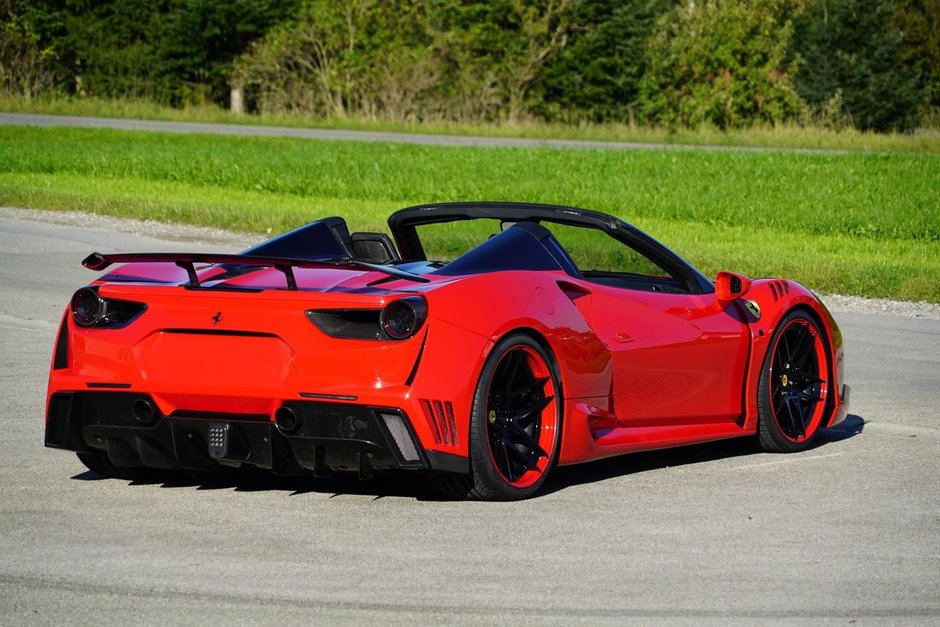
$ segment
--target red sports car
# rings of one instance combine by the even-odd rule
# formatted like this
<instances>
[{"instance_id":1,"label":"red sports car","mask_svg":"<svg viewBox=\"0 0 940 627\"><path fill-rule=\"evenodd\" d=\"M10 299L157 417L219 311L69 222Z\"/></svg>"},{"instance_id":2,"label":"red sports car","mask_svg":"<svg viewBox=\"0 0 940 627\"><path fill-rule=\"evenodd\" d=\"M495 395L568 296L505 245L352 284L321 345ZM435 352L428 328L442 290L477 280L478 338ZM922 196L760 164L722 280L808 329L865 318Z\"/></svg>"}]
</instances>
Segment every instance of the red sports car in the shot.
<instances>
[{"instance_id":1,"label":"red sports car","mask_svg":"<svg viewBox=\"0 0 940 627\"><path fill-rule=\"evenodd\" d=\"M512 500L536 494L553 468L630 452L753 435L767 451L794 452L810 447L821 430L845 418L849 388L843 384L843 337L829 312L810 291L789 279L750 279L722 271L713 282L660 243L616 217L570 207L509 203L451 203L412 207L395 212L388 221L394 240L381 233L349 233L345 220L334 217L313 222L238 254L91 254L82 264L96 272L123 263L75 293L64 315L52 358L46 413L45 445L75 451L88 468L103 475L130 479L152 469L219 470L253 465L282 475L356 472L365 477L390 468L424 471L440 489L459 497Z\"/></svg>"}]
</instances>

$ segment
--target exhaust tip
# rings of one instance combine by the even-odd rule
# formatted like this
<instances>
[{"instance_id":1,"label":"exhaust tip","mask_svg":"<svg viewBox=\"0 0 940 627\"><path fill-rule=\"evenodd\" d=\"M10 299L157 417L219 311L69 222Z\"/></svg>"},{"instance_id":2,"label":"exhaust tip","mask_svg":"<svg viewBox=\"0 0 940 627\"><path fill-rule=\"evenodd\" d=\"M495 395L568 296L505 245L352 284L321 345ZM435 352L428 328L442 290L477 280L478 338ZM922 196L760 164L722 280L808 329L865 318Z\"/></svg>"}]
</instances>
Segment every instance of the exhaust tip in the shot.
<instances>
[{"instance_id":1,"label":"exhaust tip","mask_svg":"<svg viewBox=\"0 0 940 627\"><path fill-rule=\"evenodd\" d=\"M138 399L133 402L132 411L134 416L137 421L146 426L150 425L154 422L157 415L156 409L150 400Z\"/></svg>"},{"instance_id":2,"label":"exhaust tip","mask_svg":"<svg viewBox=\"0 0 940 627\"><path fill-rule=\"evenodd\" d=\"M275 423L279 430L286 434L290 434L299 430L302 424L302 419L291 407L283 406L275 411Z\"/></svg>"}]
</instances>

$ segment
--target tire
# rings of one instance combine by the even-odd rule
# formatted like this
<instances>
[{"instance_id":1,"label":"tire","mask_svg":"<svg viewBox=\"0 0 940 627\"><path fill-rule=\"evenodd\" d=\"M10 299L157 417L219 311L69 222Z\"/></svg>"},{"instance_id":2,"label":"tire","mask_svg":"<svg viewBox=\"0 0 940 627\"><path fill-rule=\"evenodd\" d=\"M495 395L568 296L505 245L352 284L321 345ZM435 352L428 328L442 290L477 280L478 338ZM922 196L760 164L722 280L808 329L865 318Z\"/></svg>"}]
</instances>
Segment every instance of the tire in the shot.
<instances>
[{"instance_id":1,"label":"tire","mask_svg":"<svg viewBox=\"0 0 940 627\"><path fill-rule=\"evenodd\" d=\"M469 443L470 475L438 475L431 478L437 489L452 497L500 501L520 500L533 496L544 483L557 460L560 449L563 406L560 383L554 359L540 344L528 335L517 333L506 337L496 345L486 361L476 388L471 414Z\"/></svg>"},{"instance_id":2,"label":"tire","mask_svg":"<svg viewBox=\"0 0 940 627\"><path fill-rule=\"evenodd\" d=\"M111 463L106 454L102 453L84 453L80 452L76 454L79 460L90 470L103 477L130 480L136 480L145 478L150 475L147 468L139 467L129 467L117 466Z\"/></svg>"},{"instance_id":3,"label":"tire","mask_svg":"<svg viewBox=\"0 0 940 627\"><path fill-rule=\"evenodd\" d=\"M783 318L773 335L762 368L758 384L758 433L760 445L765 451L785 453L805 450L813 445L829 413L830 405L829 383L831 376L828 342L817 322L805 312L793 311Z\"/></svg>"}]
</instances>

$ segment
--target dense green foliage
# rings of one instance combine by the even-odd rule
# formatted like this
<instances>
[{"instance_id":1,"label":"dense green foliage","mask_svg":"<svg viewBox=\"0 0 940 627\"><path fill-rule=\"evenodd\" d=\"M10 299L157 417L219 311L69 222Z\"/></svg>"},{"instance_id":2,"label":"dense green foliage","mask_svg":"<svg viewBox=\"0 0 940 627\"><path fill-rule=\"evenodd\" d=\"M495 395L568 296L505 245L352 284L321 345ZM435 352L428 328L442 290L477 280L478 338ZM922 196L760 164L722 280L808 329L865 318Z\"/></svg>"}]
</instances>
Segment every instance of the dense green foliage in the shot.
<instances>
[{"instance_id":1,"label":"dense green foliage","mask_svg":"<svg viewBox=\"0 0 940 627\"><path fill-rule=\"evenodd\" d=\"M929 103L929 109L933 125L940 123L940 0L901 0L896 13L897 27L903 34L899 49L900 61L906 73L919 75Z\"/></svg>"},{"instance_id":2,"label":"dense green foliage","mask_svg":"<svg viewBox=\"0 0 940 627\"><path fill-rule=\"evenodd\" d=\"M894 26L898 3L885 0L810 0L806 11L800 18L796 46L803 58L803 67L797 78L797 89L806 102L824 113L824 123L836 126L846 124L879 130L906 129L916 125L919 108L928 100L928 82L924 81L923 64L912 49L905 63L902 46L904 33Z\"/></svg>"},{"instance_id":3,"label":"dense green foliage","mask_svg":"<svg viewBox=\"0 0 940 627\"><path fill-rule=\"evenodd\" d=\"M790 82L795 63L784 64L793 26L786 17L801 7L799 0L701 0L677 6L660 20L650 41L650 65L641 83L641 96L650 117L668 125L695 127L707 122L722 128L743 126L755 123L777 124L800 113L801 102Z\"/></svg>"},{"instance_id":4,"label":"dense green foliage","mask_svg":"<svg viewBox=\"0 0 940 627\"><path fill-rule=\"evenodd\" d=\"M569 0L548 0L527 4L514 0L494 0L484 3L426 3L413 0L366 1L339 3L328 0L308 0L298 20L283 24L254 46L235 64L236 81L249 87L259 109L268 112L299 111L322 117L351 115L405 120L460 119L488 120L502 116L514 121L531 104L528 94L548 58L563 45Z\"/></svg>"},{"instance_id":5,"label":"dense green foliage","mask_svg":"<svg viewBox=\"0 0 940 627\"><path fill-rule=\"evenodd\" d=\"M429 0L0 0L0 94L34 95L50 91L95 97L142 98L176 106L206 102L227 105L231 88L242 88L250 111L272 114L297 113L324 119L349 117L395 121L513 122L528 119L565 123L618 122L676 127L709 124L724 128L798 122L881 130L905 130L940 119L940 4L933 0Z\"/></svg>"},{"instance_id":6,"label":"dense green foliage","mask_svg":"<svg viewBox=\"0 0 940 627\"><path fill-rule=\"evenodd\" d=\"M566 44L548 64L536 88L540 93L534 110L547 119L574 122L589 120L595 122L623 121L634 122L642 118L639 103L639 83L646 70L646 46L656 18L672 7L672 0L638 0L634 2L623 2L615 0L574 3L570 17L571 23Z\"/></svg>"},{"instance_id":7,"label":"dense green foliage","mask_svg":"<svg viewBox=\"0 0 940 627\"><path fill-rule=\"evenodd\" d=\"M59 88L69 92L105 97L143 97L170 104L179 104L204 99L222 100L228 97L228 71L234 58L275 24L291 17L300 5L298 0L71 0L0 0L0 23L5 20L23 23L45 55L45 71L54 73ZM0 65L7 61L0 55Z\"/></svg>"},{"instance_id":8,"label":"dense green foliage","mask_svg":"<svg viewBox=\"0 0 940 627\"><path fill-rule=\"evenodd\" d=\"M345 214L356 229L383 230L387 213L405 205L445 200L506 199L578 205L617 214L661 239L710 274L720 269L734 269L754 276L783 275L799 280L817 291L940 301L940 187L940 156L869 153L827 154L785 152L647 151L475 148L83 130L0 127L0 205L92 210L149 219L208 224L263 233L281 231L323 215Z\"/></svg>"}]
</instances>

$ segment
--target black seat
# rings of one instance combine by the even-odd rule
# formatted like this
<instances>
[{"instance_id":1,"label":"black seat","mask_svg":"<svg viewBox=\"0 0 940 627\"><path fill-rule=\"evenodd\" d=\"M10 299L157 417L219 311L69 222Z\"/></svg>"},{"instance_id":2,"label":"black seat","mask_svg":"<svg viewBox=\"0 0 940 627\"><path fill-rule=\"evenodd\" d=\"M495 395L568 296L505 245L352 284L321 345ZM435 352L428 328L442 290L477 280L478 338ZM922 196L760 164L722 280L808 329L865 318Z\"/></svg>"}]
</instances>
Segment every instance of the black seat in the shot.
<instances>
[{"instance_id":1,"label":"black seat","mask_svg":"<svg viewBox=\"0 0 940 627\"><path fill-rule=\"evenodd\" d=\"M351 245L354 259L372 263L386 263L402 259L401 258L388 235L381 233L356 232L351 235Z\"/></svg>"}]
</instances>

